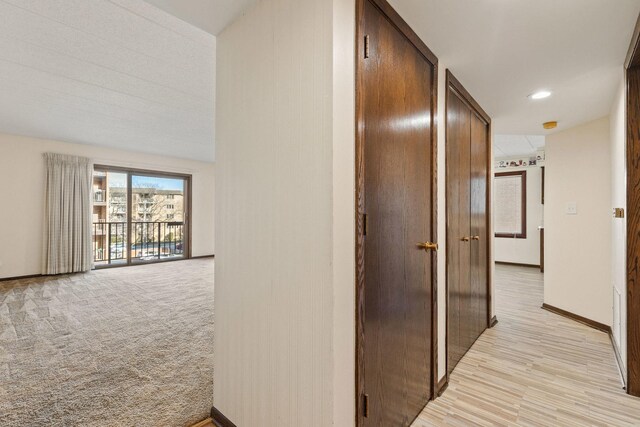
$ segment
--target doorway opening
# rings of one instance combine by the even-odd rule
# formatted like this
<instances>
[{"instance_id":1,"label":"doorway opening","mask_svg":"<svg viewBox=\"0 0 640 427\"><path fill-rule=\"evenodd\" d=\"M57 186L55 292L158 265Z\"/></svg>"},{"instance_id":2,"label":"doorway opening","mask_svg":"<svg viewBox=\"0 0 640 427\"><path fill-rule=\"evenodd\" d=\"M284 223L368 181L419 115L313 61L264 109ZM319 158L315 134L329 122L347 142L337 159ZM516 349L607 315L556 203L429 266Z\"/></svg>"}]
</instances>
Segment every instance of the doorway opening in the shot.
<instances>
[{"instance_id":1,"label":"doorway opening","mask_svg":"<svg viewBox=\"0 0 640 427\"><path fill-rule=\"evenodd\" d=\"M544 271L544 227L545 137L541 135L494 135L494 146L493 210L494 214L494 255L496 264L535 268Z\"/></svg>"}]
</instances>

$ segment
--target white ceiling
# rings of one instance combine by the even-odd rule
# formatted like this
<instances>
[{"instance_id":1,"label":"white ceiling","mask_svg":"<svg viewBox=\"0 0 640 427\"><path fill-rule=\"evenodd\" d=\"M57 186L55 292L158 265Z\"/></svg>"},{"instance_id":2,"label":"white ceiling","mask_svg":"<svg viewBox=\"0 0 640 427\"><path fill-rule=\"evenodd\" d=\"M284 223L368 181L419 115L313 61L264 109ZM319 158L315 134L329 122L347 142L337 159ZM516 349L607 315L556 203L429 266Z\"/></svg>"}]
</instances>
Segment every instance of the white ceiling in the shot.
<instances>
[{"instance_id":1,"label":"white ceiling","mask_svg":"<svg viewBox=\"0 0 640 427\"><path fill-rule=\"evenodd\" d=\"M148 0L146 1L169 13L206 31L214 35L218 35L227 25L235 20L244 11L258 0Z\"/></svg>"},{"instance_id":2,"label":"white ceiling","mask_svg":"<svg viewBox=\"0 0 640 427\"><path fill-rule=\"evenodd\" d=\"M640 8L640 0L390 0L390 2L439 58L442 63L452 71L491 116L495 133L529 135L551 133L543 130L541 124L546 121L557 120L560 126L553 132L608 115L615 91L622 77L622 67ZM553 90L553 96L545 100L531 101L526 96L541 88Z\"/></svg>"},{"instance_id":3,"label":"white ceiling","mask_svg":"<svg viewBox=\"0 0 640 427\"><path fill-rule=\"evenodd\" d=\"M0 132L82 143L210 161L214 161L215 49L215 37L140 0L0 0Z\"/></svg>"},{"instance_id":4,"label":"white ceiling","mask_svg":"<svg viewBox=\"0 0 640 427\"><path fill-rule=\"evenodd\" d=\"M222 29L257 0L27 0L0 0L0 131L38 137L122 148L203 160L214 161L215 37ZM392 4L491 115L495 135L545 135L541 122L559 120L557 131L607 115L622 74L622 65L640 7L640 0L389 0ZM527 95L542 87L554 91L552 98L538 101L528 100Z\"/></svg>"},{"instance_id":5,"label":"white ceiling","mask_svg":"<svg viewBox=\"0 0 640 427\"><path fill-rule=\"evenodd\" d=\"M540 135L494 135L494 158L503 158L535 155L538 150L544 148L545 142L545 137Z\"/></svg>"}]
</instances>

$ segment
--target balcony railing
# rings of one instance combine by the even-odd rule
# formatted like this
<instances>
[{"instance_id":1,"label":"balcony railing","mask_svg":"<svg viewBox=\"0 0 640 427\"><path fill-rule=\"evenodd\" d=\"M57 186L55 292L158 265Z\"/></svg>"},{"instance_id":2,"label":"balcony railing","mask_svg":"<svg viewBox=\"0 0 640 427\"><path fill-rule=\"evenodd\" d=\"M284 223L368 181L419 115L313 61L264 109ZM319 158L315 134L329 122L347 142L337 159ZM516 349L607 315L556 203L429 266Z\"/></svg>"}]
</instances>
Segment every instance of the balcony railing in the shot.
<instances>
[{"instance_id":1,"label":"balcony railing","mask_svg":"<svg viewBox=\"0 0 640 427\"><path fill-rule=\"evenodd\" d=\"M95 265L125 264L129 262L142 262L175 258L184 256L184 222L131 222L131 244L128 243L128 222L94 222L93 227L93 243L94 261Z\"/></svg>"}]
</instances>

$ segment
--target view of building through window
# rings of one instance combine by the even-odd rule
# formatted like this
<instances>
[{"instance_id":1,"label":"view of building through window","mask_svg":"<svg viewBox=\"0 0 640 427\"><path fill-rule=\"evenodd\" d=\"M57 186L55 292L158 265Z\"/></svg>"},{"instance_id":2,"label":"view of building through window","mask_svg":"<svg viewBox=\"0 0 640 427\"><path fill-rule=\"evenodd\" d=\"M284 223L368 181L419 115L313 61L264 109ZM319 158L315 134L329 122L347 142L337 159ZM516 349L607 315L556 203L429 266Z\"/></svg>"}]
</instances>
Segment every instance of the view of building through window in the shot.
<instances>
[{"instance_id":1,"label":"view of building through window","mask_svg":"<svg viewBox=\"0 0 640 427\"><path fill-rule=\"evenodd\" d=\"M93 226L94 260L97 266L162 260L184 256L186 186L184 178L144 175L123 171L95 170L93 182Z\"/></svg>"}]
</instances>

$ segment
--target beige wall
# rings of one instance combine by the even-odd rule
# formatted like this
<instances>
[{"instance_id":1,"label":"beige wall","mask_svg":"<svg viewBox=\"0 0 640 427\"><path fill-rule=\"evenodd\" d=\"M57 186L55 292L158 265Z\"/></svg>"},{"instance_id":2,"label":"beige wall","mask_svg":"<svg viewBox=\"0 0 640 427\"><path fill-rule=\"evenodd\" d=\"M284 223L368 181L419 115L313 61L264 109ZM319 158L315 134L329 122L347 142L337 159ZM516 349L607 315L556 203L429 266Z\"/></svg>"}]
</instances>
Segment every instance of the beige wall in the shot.
<instances>
[{"instance_id":1,"label":"beige wall","mask_svg":"<svg viewBox=\"0 0 640 427\"><path fill-rule=\"evenodd\" d=\"M0 134L0 198L3 202L0 213L0 278L39 274L41 270L41 255L44 193L44 164L41 153L52 152L90 157L97 163L110 165L193 174L193 256L214 254L214 224L213 219L214 209L213 202L214 164L151 155L88 145L75 144L4 134Z\"/></svg>"},{"instance_id":2,"label":"beige wall","mask_svg":"<svg viewBox=\"0 0 640 427\"><path fill-rule=\"evenodd\" d=\"M626 218L622 219L614 218L611 214L610 218L611 230L611 255L613 294L613 323L612 327L614 339L620 351L623 361L626 365L626 263ZM626 146L625 89L623 71L620 71L620 84L612 107L610 119L611 137L611 208L626 208Z\"/></svg>"},{"instance_id":3,"label":"beige wall","mask_svg":"<svg viewBox=\"0 0 640 427\"><path fill-rule=\"evenodd\" d=\"M541 202L542 178L541 167L528 167L526 168L509 168L508 171L519 171L524 170L527 172L526 195L527 214L526 219L527 239L503 238L494 238L495 252L495 260L504 262L535 265L539 265L540 261L540 233L538 227L543 224L543 205ZM496 172L503 172L508 170L496 170Z\"/></svg>"},{"instance_id":4,"label":"beige wall","mask_svg":"<svg viewBox=\"0 0 640 427\"><path fill-rule=\"evenodd\" d=\"M227 28L218 36L216 178L216 280L214 405L239 426L352 426L354 418L354 183L353 30L355 21L353 0L263 0Z\"/></svg>"},{"instance_id":5,"label":"beige wall","mask_svg":"<svg viewBox=\"0 0 640 427\"><path fill-rule=\"evenodd\" d=\"M548 136L546 140L546 183L544 217L545 229L545 281L544 302L549 304L607 325L612 325L611 256L611 167L609 118L604 118ZM566 210L569 202L577 203L577 215L567 215Z\"/></svg>"}]
</instances>

